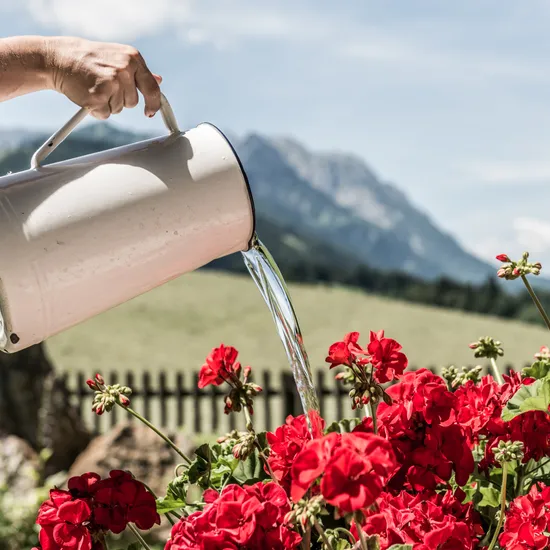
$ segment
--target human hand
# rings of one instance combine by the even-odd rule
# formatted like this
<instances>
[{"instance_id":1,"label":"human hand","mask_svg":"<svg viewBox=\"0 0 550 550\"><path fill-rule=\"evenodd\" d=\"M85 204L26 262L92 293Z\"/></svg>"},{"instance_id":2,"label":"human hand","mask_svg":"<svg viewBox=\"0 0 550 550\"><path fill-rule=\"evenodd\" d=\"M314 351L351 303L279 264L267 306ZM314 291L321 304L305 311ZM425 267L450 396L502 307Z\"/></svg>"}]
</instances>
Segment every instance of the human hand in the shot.
<instances>
[{"instance_id":1,"label":"human hand","mask_svg":"<svg viewBox=\"0 0 550 550\"><path fill-rule=\"evenodd\" d=\"M50 87L63 94L79 106L88 108L92 116L101 119L107 119L110 115L120 113L124 107L133 108L138 104L138 89L145 99L145 115L151 117L160 109L160 87L162 78L151 73L140 53L135 48L125 45L97 42L71 37L55 37L48 40L47 46L46 65L50 80Z\"/></svg>"}]
</instances>

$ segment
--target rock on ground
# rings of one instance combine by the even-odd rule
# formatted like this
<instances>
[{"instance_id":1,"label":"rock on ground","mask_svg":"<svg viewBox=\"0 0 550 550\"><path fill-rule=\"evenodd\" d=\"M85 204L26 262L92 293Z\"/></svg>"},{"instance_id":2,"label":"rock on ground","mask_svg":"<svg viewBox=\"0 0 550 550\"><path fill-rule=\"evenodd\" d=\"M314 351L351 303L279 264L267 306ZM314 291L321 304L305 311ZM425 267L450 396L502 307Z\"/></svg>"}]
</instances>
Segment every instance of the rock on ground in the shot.
<instances>
[{"instance_id":1,"label":"rock on ground","mask_svg":"<svg viewBox=\"0 0 550 550\"><path fill-rule=\"evenodd\" d=\"M144 425L133 422L125 422L116 426L110 431L94 439L89 445L78 457L69 471L69 477L91 471L98 473L103 477L107 477L110 470L118 469L131 471L135 477L146 484L159 496L164 495L167 483L172 479L175 466L182 461L181 457L176 453L156 434ZM183 436L177 437L172 434L166 434L176 443L183 452L190 456L193 450L192 446Z\"/></svg>"}]
</instances>

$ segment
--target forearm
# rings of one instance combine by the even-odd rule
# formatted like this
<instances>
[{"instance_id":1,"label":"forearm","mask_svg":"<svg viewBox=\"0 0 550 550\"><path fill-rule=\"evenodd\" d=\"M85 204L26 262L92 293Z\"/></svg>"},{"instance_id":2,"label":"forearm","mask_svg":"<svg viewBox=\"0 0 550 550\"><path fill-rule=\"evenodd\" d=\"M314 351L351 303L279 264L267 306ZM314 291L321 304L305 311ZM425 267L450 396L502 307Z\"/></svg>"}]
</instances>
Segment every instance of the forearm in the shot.
<instances>
[{"instance_id":1,"label":"forearm","mask_svg":"<svg viewBox=\"0 0 550 550\"><path fill-rule=\"evenodd\" d=\"M36 36L24 36L0 39L0 102L32 92L51 88L51 76L48 67L49 43L47 38Z\"/></svg>"}]
</instances>

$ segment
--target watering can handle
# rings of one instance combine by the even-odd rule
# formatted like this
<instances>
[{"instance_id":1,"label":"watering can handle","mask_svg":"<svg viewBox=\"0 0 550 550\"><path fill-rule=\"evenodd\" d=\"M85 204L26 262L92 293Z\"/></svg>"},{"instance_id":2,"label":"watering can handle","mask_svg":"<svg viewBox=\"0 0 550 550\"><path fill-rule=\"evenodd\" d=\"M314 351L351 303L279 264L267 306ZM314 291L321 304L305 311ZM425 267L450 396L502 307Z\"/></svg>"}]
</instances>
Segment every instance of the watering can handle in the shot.
<instances>
[{"instance_id":1,"label":"watering can handle","mask_svg":"<svg viewBox=\"0 0 550 550\"><path fill-rule=\"evenodd\" d=\"M31 161L31 169L35 169L40 167L42 162L60 145L83 119L88 115L89 111L87 108L81 108L70 120L47 140L33 155ZM160 110L163 121L170 133L175 134L180 132L174 113L170 105L165 96L161 93L161 105Z\"/></svg>"}]
</instances>

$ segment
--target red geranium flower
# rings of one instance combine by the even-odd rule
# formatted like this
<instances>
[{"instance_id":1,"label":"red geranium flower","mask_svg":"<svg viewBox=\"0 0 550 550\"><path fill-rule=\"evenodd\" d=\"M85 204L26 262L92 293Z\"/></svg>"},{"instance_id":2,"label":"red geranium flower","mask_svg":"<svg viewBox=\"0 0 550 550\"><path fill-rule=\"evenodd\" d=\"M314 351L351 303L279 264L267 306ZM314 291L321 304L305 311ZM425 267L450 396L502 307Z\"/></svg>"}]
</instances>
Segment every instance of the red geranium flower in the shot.
<instances>
[{"instance_id":1,"label":"red geranium flower","mask_svg":"<svg viewBox=\"0 0 550 550\"><path fill-rule=\"evenodd\" d=\"M480 518L474 510L472 503L460 504L465 495L459 491L458 496L449 491L445 493L424 493L413 495L404 491L394 496L385 492L377 499L375 509L367 510L363 530L370 536L379 535L381 550L385 550L394 545L409 544L416 550L472 550L478 547L479 538L483 533Z\"/></svg>"},{"instance_id":2,"label":"red geranium flower","mask_svg":"<svg viewBox=\"0 0 550 550\"><path fill-rule=\"evenodd\" d=\"M523 464L532 459L538 462L542 457L550 455L550 419L543 411L530 411L516 417L508 422L504 422L501 418L502 411L508 401L522 386L531 384L534 380L530 378L522 378L519 373L512 373L504 376L505 383L501 386L489 375L476 384L470 381L458 388L454 394L458 400L457 415L457 422L467 430L469 440L471 445L477 444L482 437L486 441L484 458L479 465L479 469L483 471L496 464L493 453L493 448L501 441L521 441L524 445Z\"/></svg>"},{"instance_id":3,"label":"red geranium flower","mask_svg":"<svg viewBox=\"0 0 550 550\"><path fill-rule=\"evenodd\" d=\"M538 487L534 485L527 495L519 497L512 501L507 512L503 531L499 538L499 543L502 548L509 548L515 550L540 550L548 548L549 538L547 534L550 522L550 488L542 484Z\"/></svg>"},{"instance_id":4,"label":"red geranium flower","mask_svg":"<svg viewBox=\"0 0 550 550\"><path fill-rule=\"evenodd\" d=\"M90 550L92 547L92 540L90 532L87 528L81 525L75 525L68 523L59 523L54 525L43 526L39 534L39 540L42 550Z\"/></svg>"},{"instance_id":5,"label":"red geranium flower","mask_svg":"<svg viewBox=\"0 0 550 550\"><path fill-rule=\"evenodd\" d=\"M94 510L94 519L100 525L114 533L119 533L123 531L128 523L135 523L137 527L143 530L151 529L156 524L160 524L160 517L156 510L156 501L152 494L147 491L142 483L134 479L127 471L112 470L109 478L102 480L95 485L94 502L97 506Z\"/></svg>"},{"instance_id":6,"label":"red geranium flower","mask_svg":"<svg viewBox=\"0 0 550 550\"><path fill-rule=\"evenodd\" d=\"M292 475L291 496L294 501L300 500L314 481L322 475L320 490L326 501L345 512L349 512L362 509L371 505L382 490L383 484L396 468L395 457L389 442L379 436L362 432L339 434L331 433L322 438L309 441L297 456L292 467Z\"/></svg>"},{"instance_id":7,"label":"red geranium flower","mask_svg":"<svg viewBox=\"0 0 550 550\"><path fill-rule=\"evenodd\" d=\"M99 475L90 472L68 480L69 491L55 489L50 492L50 498L41 505L36 523L42 527L39 535L43 550L90 550L93 546L93 541L105 531L120 533L125 529L128 523L134 523L139 529L148 530L155 524L160 524L160 517L156 511L156 500L141 482L137 481L127 472L112 470L109 478L101 480Z\"/></svg>"},{"instance_id":8,"label":"red geranium flower","mask_svg":"<svg viewBox=\"0 0 550 550\"><path fill-rule=\"evenodd\" d=\"M385 383L400 377L408 365L408 358L400 351L402 347L396 340L384 337L384 331L382 330L377 333L370 331L370 342L367 349L372 364L374 369L374 377L380 383Z\"/></svg>"},{"instance_id":9,"label":"red geranium flower","mask_svg":"<svg viewBox=\"0 0 550 550\"><path fill-rule=\"evenodd\" d=\"M289 493L291 480L291 468L296 456L303 448L306 442L312 439L305 415L301 415L297 417L288 416L284 425L278 427L274 433L268 432L267 439L270 449L268 463L275 477L282 487ZM312 423L316 431L314 433L315 437L321 437L324 426L324 420L316 413L313 414Z\"/></svg>"},{"instance_id":10,"label":"red geranium flower","mask_svg":"<svg viewBox=\"0 0 550 550\"><path fill-rule=\"evenodd\" d=\"M87 520L91 514L91 510L89 505L84 499L74 499L70 492L62 490L55 489L50 491L50 499L44 502L40 507L36 523L41 526L52 525L67 521L73 524L79 524Z\"/></svg>"},{"instance_id":11,"label":"red geranium flower","mask_svg":"<svg viewBox=\"0 0 550 550\"><path fill-rule=\"evenodd\" d=\"M170 539L165 546L165 550L201 550L205 549L244 550L255 550L259 548L269 548L275 550L291 550L297 547L301 540L299 534L285 527L284 516L291 510L285 491L273 482L241 487L236 485L229 485L214 499L215 492L209 491L209 501L203 511L196 512L178 522L173 528Z\"/></svg>"},{"instance_id":12,"label":"red geranium flower","mask_svg":"<svg viewBox=\"0 0 550 550\"><path fill-rule=\"evenodd\" d=\"M399 467L387 484L394 491L410 488L416 491L427 489L435 489L438 485L447 483L454 472L458 485L464 485L474 468L474 462L466 430L455 423L457 412L457 398L447 390L443 379L424 369L418 371L406 373L401 381L387 390L392 399L392 404L380 403L378 410L379 434L389 440L396 456Z\"/></svg>"},{"instance_id":13,"label":"red geranium flower","mask_svg":"<svg viewBox=\"0 0 550 550\"><path fill-rule=\"evenodd\" d=\"M330 363L330 369L342 365L350 367L357 359L359 355L365 355L368 353L359 346L358 341L360 334L357 332L352 332L345 335L343 341L337 342L330 346L326 362Z\"/></svg>"},{"instance_id":14,"label":"red geranium flower","mask_svg":"<svg viewBox=\"0 0 550 550\"><path fill-rule=\"evenodd\" d=\"M236 361L239 352L232 346L225 347L222 343L218 348L214 348L207 358L205 363L200 369L198 387L203 388L210 384L217 386L228 380L234 374L239 374L241 367L240 363Z\"/></svg>"}]
</instances>

